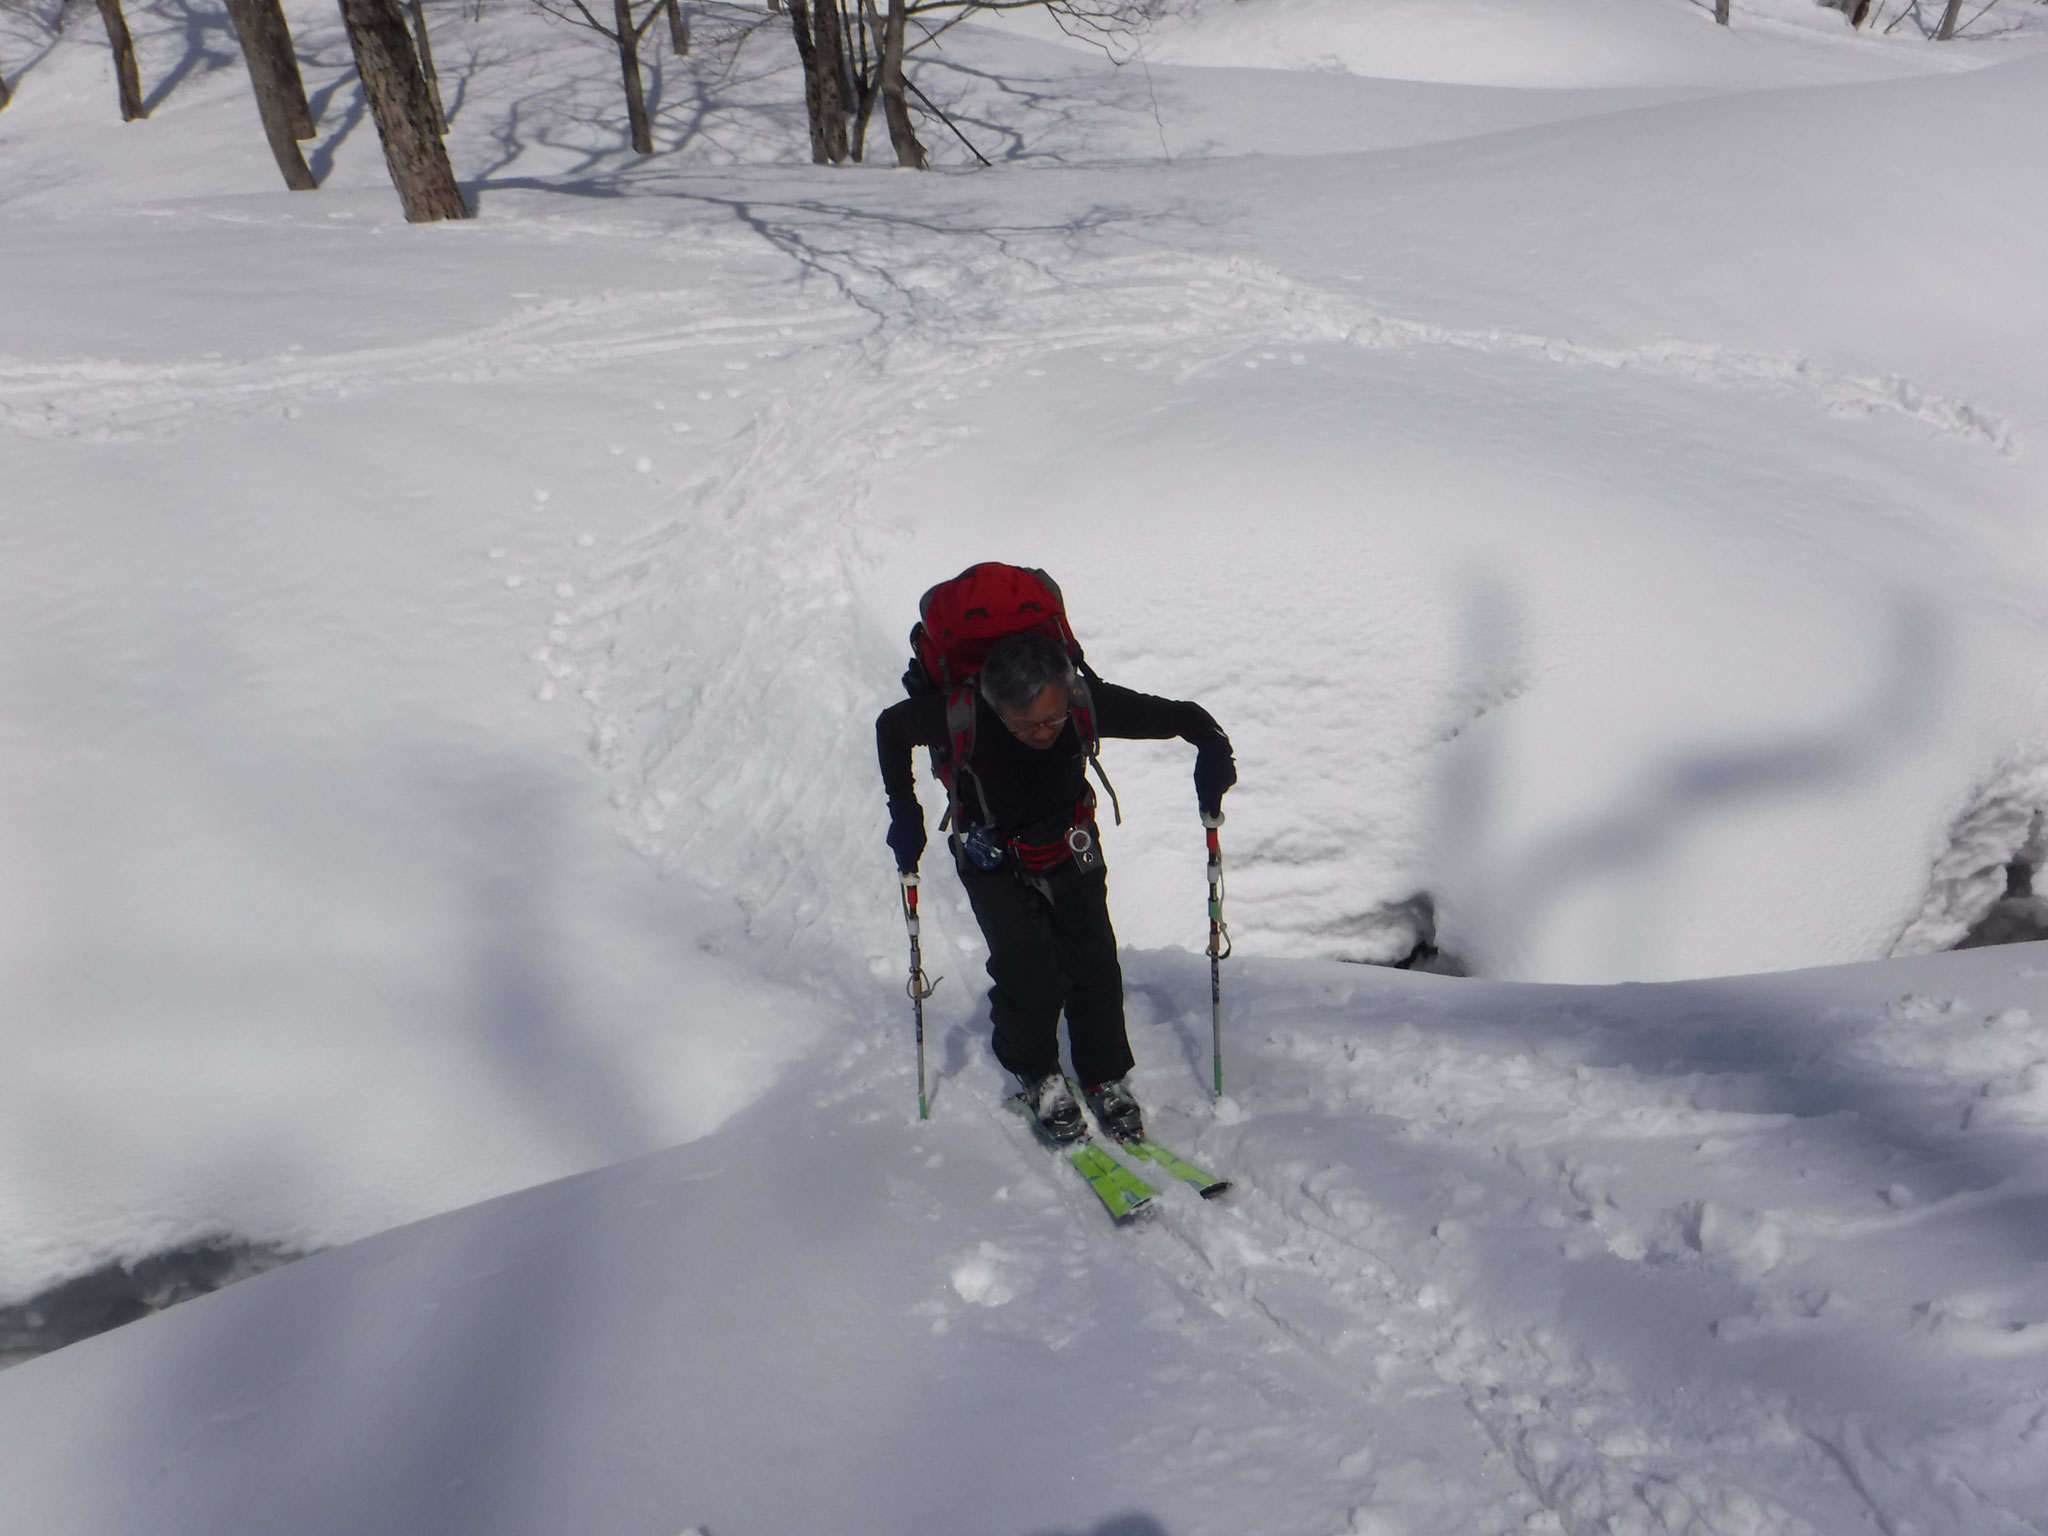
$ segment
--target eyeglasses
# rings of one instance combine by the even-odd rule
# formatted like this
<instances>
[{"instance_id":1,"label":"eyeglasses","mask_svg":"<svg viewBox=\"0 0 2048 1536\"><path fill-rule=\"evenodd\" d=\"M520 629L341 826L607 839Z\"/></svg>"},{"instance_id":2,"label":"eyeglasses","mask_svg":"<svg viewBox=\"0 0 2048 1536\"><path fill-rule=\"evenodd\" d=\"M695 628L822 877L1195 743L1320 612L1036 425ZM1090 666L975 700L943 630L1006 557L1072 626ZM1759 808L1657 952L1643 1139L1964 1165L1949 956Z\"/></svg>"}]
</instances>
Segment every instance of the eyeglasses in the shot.
<instances>
[{"instance_id":1,"label":"eyeglasses","mask_svg":"<svg viewBox=\"0 0 2048 1536\"><path fill-rule=\"evenodd\" d=\"M1041 720L1017 720L1005 713L999 712L1007 729L1014 735L1021 737L1036 736L1048 733L1057 733L1064 728L1070 716L1070 711L1063 711L1057 715Z\"/></svg>"}]
</instances>

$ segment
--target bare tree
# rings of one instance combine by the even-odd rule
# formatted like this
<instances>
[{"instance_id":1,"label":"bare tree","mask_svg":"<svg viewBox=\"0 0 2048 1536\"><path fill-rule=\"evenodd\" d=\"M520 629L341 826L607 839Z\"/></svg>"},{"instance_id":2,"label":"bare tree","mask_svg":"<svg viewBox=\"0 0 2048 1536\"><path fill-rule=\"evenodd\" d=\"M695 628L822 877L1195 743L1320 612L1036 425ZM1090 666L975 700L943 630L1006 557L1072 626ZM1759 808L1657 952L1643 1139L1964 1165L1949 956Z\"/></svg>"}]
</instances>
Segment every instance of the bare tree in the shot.
<instances>
[{"instance_id":1,"label":"bare tree","mask_svg":"<svg viewBox=\"0 0 2048 1536\"><path fill-rule=\"evenodd\" d=\"M959 130L909 81L904 66L907 22L912 18L946 13L947 19L927 32L927 41L976 13L1042 8L1071 35L1109 44L1143 29L1172 0L889 0L886 19L878 12L875 0L786 0L792 28L803 67L814 162L821 164L863 160L867 123L875 101L881 100L899 166L924 167L928 157L914 130L907 98L913 95L958 134Z\"/></svg>"},{"instance_id":2,"label":"bare tree","mask_svg":"<svg viewBox=\"0 0 2048 1536\"><path fill-rule=\"evenodd\" d=\"M409 0L409 12L423 74L435 116L437 131L445 137L449 126L438 81L422 0Z\"/></svg>"},{"instance_id":3,"label":"bare tree","mask_svg":"<svg viewBox=\"0 0 2048 1536\"><path fill-rule=\"evenodd\" d=\"M1844 5L1853 29L1860 29L1868 18L1873 0L1844 0Z\"/></svg>"},{"instance_id":4,"label":"bare tree","mask_svg":"<svg viewBox=\"0 0 2048 1536\"><path fill-rule=\"evenodd\" d=\"M786 0L805 80L805 98L810 127L814 164L841 164L849 157L848 114L853 102L842 88L844 74L842 30L839 26L838 0L815 0L815 13L812 0Z\"/></svg>"},{"instance_id":5,"label":"bare tree","mask_svg":"<svg viewBox=\"0 0 2048 1536\"><path fill-rule=\"evenodd\" d=\"M1947 0L1942 20L1936 34L1936 40L1951 40L1954 36L1962 0Z\"/></svg>"},{"instance_id":6,"label":"bare tree","mask_svg":"<svg viewBox=\"0 0 2048 1536\"><path fill-rule=\"evenodd\" d=\"M260 117L274 157L287 186L293 190L313 190L317 185L298 147L298 140L315 134L310 111L292 49L288 27L275 0L226 0L229 17L243 48Z\"/></svg>"},{"instance_id":7,"label":"bare tree","mask_svg":"<svg viewBox=\"0 0 2048 1536\"><path fill-rule=\"evenodd\" d=\"M688 19L676 0L664 0L664 8L669 24L672 49L677 57L688 57L691 50L690 32Z\"/></svg>"},{"instance_id":8,"label":"bare tree","mask_svg":"<svg viewBox=\"0 0 2048 1536\"><path fill-rule=\"evenodd\" d=\"M1716 23L1722 26L1729 26L1731 22L1732 0L1715 0L1715 17Z\"/></svg>"},{"instance_id":9,"label":"bare tree","mask_svg":"<svg viewBox=\"0 0 2048 1536\"><path fill-rule=\"evenodd\" d=\"M929 158L916 136L908 108L904 70L905 33L907 17L907 0L889 0L888 18L881 25L880 57L877 82L899 167L924 170ZM866 11L871 27L875 17L873 0L866 0Z\"/></svg>"},{"instance_id":10,"label":"bare tree","mask_svg":"<svg viewBox=\"0 0 2048 1536\"><path fill-rule=\"evenodd\" d=\"M639 60L639 45L658 20L669 12L668 0L651 0L644 15L635 19L633 0L613 0L613 22L607 27L582 0L566 0L566 9L560 0L534 0L538 8L551 17L592 30L613 43L619 55L632 146L638 154L653 153L651 130ZM685 31L681 51L687 51L687 35ZM677 24L671 16L672 38Z\"/></svg>"},{"instance_id":11,"label":"bare tree","mask_svg":"<svg viewBox=\"0 0 2048 1536\"><path fill-rule=\"evenodd\" d=\"M139 72L132 38L120 5L120 0L97 0L97 7L105 25L116 68L121 113L124 121L138 120L146 115L139 79Z\"/></svg>"},{"instance_id":12,"label":"bare tree","mask_svg":"<svg viewBox=\"0 0 2048 1536\"><path fill-rule=\"evenodd\" d=\"M410 223L467 218L470 214L454 181L415 48L398 0L340 0L340 7L366 97L384 148L388 168Z\"/></svg>"}]
</instances>

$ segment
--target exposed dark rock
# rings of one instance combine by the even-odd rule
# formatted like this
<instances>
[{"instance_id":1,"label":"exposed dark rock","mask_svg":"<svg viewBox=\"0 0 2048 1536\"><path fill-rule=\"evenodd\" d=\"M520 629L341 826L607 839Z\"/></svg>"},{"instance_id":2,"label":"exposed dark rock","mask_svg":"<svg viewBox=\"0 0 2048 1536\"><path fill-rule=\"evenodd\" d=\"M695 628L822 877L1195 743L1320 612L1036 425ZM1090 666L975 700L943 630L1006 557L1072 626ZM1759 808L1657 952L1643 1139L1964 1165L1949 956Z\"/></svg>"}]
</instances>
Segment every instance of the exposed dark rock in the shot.
<instances>
[{"instance_id":1,"label":"exposed dark rock","mask_svg":"<svg viewBox=\"0 0 2048 1536\"><path fill-rule=\"evenodd\" d=\"M1470 974L1464 962L1436 946L1437 924L1433 894L1423 890L1399 902L1391 902L1332 925L1326 932L1345 941L1347 952L1341 952L1334 957L1350 963L1367 964L1460 976Z\"/></svg>"},{"instance_id":2,"label":"exposed dark rock","mask_svg":"<svg viewBox=\"0 0 2048 1536\"><path fill-rule=\"evenodd\" d=\"M2006 892L1955 947L1963 949L2048 939L2048 899L2033 894L2035 867L2029 856L2039 839L2039 820L2037 815L2035 834L2021 854L2006 865Z\"/></svg>"},{"instance_id":3,"label":"exposed dark rock","mask_svg":"<svg viewBox=\"0 0 2048 1536\"><path fill-rule=\"evenodd\" d=\"M286 1264L304 1255L275 1244L257 1243L221 1236L128 1263L115 1263L61 1282L18 1304L0 1307L0 1369L140 1319L176 1304Z\"/></svg>"}]
</instances>

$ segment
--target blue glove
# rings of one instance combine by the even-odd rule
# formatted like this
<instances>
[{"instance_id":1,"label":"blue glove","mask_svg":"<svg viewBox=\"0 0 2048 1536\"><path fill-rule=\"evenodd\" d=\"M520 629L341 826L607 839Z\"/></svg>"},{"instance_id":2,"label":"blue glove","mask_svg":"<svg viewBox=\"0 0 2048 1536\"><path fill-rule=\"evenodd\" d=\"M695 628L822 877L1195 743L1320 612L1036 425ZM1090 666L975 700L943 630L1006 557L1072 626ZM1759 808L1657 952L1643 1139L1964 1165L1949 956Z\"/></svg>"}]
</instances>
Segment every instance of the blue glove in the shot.
<instances>
[{"instance_id":1,"label":"blue glove","mask_svg":"<svg viewBox=\"0 0 2048 1536\"><path fill-rule=\"evenodd\" d=\"M927 836L921 806L914 800L889 802L890 824L886 839L888 845L895 855L899 871L905 874L914 873L927 843Z\"/></svg>"},{"instance_id":2,"label":"blue glove","mask_svg":"<svg viewBox=\"0 0 2048 1536\"><path fill-rule=\"evenodd\" d=\"M1204 816L1220 815L1222 796L1238 781L1233 752L1227 737L1219 734L1200 742L1193 774L1199 808Z\"/></svg>"}]
</instances>

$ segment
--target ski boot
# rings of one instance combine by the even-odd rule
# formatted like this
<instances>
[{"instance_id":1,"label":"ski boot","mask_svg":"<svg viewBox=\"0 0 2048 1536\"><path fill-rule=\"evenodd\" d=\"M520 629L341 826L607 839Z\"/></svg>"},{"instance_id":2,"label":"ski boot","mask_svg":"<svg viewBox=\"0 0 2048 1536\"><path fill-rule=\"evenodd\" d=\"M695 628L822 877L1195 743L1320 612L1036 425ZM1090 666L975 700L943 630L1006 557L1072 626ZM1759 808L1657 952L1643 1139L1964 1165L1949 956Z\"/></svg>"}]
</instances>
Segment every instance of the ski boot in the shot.
<instances>
[{"instance_id":1,"label":"ski boot","mask_svg":"<svg viewBox=\"0 0 2048 1536\"><path fill-rule=\"evenodd\" d=\"M1020 1079L1022 1086L1021 1098L1045 1136L1056 1144L1081 1140L1087 1133L1086 1124L1066 1078L1060 1073L1052 1073L1034 1084Z\"/></svg>"},{"instance_id":2,"label":"ski boot","mask_svg":"<svg viewBox=\"0 0 2048 1536\"><path fill-rule=\"evenodd\" d=\"M1141 1109L1124 1080L1116 1080L1084 1089L1088 1105L1105 1132L1120 1142L1143 1141L1144 1133Z\"/></svg>"}]
</instances>

